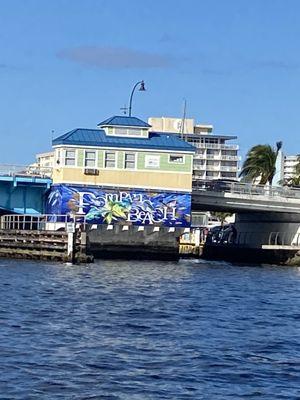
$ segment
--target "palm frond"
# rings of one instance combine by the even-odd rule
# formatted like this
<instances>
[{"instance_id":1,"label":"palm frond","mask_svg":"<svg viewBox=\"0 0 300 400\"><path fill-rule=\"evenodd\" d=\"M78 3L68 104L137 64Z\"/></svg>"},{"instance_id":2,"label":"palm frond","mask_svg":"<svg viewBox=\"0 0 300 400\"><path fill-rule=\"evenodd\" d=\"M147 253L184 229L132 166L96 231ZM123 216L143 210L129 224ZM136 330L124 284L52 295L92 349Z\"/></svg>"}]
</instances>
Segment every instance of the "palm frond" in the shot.
<instances>
[{"instance_id":1,"label":"palm frond","mask_svg":"<svg viewBox=\"0 0 300 400\"><path fill-rule=\"evenodd\" d=\"M276 171L276 163L277 155L280 148L278 144L276 151L269 145L256 145L251 148L247 154L241 170L240 175L245 181L249 181L253 182L257 179L260 179L259 183L261 184L272 183L272 181Z\"/></svg>"}]
</instances>

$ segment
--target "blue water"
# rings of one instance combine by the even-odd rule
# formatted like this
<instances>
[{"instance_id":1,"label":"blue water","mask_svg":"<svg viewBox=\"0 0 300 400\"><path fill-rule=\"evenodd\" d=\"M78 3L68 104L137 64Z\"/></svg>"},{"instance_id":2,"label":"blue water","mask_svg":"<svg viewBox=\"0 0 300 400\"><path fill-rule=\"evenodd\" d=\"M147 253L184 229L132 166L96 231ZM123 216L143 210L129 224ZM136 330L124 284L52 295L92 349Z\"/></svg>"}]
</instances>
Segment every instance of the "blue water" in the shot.
<instances>
[{"instance_id":1,"label":"blue water","mask_svg":"<svg viewBox=\"0 0 300 400\"><path fill-rule=\"evenodd\" d=\"M99 261L92 265L71 266L21 261L0 260L0 399L163 399L300 399L300 268L262 266L232 266L228 264L193 261L167 262L149 262Z\"/></svg>"}]
</instances>

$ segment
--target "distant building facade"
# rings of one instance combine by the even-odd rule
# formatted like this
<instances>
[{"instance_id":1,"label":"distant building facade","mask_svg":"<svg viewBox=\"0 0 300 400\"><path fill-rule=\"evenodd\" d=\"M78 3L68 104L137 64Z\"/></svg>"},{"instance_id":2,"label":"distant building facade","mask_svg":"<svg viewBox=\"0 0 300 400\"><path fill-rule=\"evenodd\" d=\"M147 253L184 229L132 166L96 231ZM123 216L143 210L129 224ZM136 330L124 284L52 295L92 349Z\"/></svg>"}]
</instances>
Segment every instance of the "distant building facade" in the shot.
<instances>
[{"instance_id":1,"label":"distant building facade","mask_svg":"<svg viewBox=\"0 0 300 400\"><path fill-rule=\"evenodd\" d=\"M54 162L54 152L52 151L50 152L40 153L36 155L36 165L42 168L53 168Z\"/></svg>"},{"instance_id":2,"label":"distant building facade","mask_svg":"<svg viewBox=\"0 0 300 400\"><path fill-rule=\"evenodd\" d=\"M285 155L282 150L280 150L277 157L276 164L276 173L273 180L273 185L282 185L286 183L288 183L291 178L295 177L296 171L296 167L300 161L300 154L298 155Z\"/></svg>"},{"instance_id":3,"label":"distant building facade","mask_svg":"<svg viewBox=\"0 0 300 400\"><path fill-rule=\"evenodd\" d=\"M196 124L194 120L189 118L184 119L164 117L158 118L152 117L147 120L156 131L174 133L180 135L183 140L195 146L197 150L194 157L193 168L193 180L230 179L238 179L239 163L240 158L238 155L239 146L236 144L227 144L228 141L237 139L237 136L221 135L212 134L213 129L213 125Z\"/></svg>"},{"instance_id":4,"label":"distant building facade","mask_svg":"<svg viewBox=\"0 0 300 400\"><path fill-rule=\"evenodd\" d=\"M300 155L292 155L288 156L284 156L283 161L283 179L284 181L288 181L289 179L294 177L296 172L296 167L300 161Z\"/></svg>"}]
</instances>

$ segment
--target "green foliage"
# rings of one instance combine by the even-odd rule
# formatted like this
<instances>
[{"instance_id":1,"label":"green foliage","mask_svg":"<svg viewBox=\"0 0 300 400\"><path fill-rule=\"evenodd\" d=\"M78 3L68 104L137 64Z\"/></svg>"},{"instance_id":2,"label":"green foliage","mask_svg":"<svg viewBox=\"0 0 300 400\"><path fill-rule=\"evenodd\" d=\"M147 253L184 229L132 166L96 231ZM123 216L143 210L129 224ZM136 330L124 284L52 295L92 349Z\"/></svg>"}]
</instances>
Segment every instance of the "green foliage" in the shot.
<instances>
[{"instance_id":1,"label":"green foliage","mask_svg":"<svg viewBox=\"0 0 300 400\"><path fill-rule=\"evenodd\" d=\"M221 226L223 226L226 219L228 217L232 216L232 213L226 212L211 212L212 215L218 218L221 223Z\"/></svg>"},{"instance_id":2,"label":"green foliage","mask_svg":"<svg viewBox=\"0 0 300 400\"><path fill-rule=\"evenodd\" d=\"M275 174L276 170L276 161L278 153L283 143L279 142L275 145L278 147L274 149L269 145L257 145L251 148L247 154L246 159L243 164L240 174L244 181L253 182L257 179L260 178L259 184L265 185L267 183L271 184Z\"/></svg>"},{"instance_id":3,"label":"green foliage","mask_svg":"<svg viewBox=\"0 0 300 400\"><path fill-rule=\"evenodd\" d=\"M298 176L294 176L287 181L287 185L290 186L300 186L300 175L296 175Z\"/></svg>"}]
</instances>

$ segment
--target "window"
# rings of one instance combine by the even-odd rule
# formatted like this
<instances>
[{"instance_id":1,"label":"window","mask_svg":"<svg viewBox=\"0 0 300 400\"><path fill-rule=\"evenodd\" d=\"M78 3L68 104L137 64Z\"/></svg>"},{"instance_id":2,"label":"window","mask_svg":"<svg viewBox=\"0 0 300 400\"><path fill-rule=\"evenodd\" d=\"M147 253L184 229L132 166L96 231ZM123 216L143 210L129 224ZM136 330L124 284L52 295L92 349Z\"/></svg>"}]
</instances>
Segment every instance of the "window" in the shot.
<instances>
[{"instance_id":1,"label":"window","mask_svg":"<svg viewBox=\"0 0 300 400\"><path fill-rule=\"evenodd\" d=\"M218 172L208 171L206 171L206 177L213 178L218 178L219 174Z\"/></svg>"},{"instance_id":2,"label":"window","mask_svg":"<svg viewBox=\"0 0 300 400\"><path fill-rule=\"evenodd\" d=\"M85 151L85 167L89 167L94 168L96 165L96 152L94 151Z\"/></svg>"},{"instance_id":3,"label":"window","mask_svg":"<svg viewBox=\"0 0 300 400\"><path fill-rule=\"evenodd\" d=\"M218 139L214 138L207 138L206 140L205 138L205 143L216 144L218 144Z\"/></svg>"},{"instance_id":4,"label":"window","mask_svg":"<svg viewBox=\"0 0 300 400\"><path fill-rule=\"evenodd\" d=\"M181 155L170 155L169 158L169 163L173 163L180 164L184 163L184 157Z\"/></svg>"},{"instance_id":5,"label":"window","mask_svg":"<svg viewBox=\"0 0 300 400\"><path fill-rule=\"evenodd\" d=\"M113 134L117 136L131 136L138 137L143 136L143 131L139 128L132 128L120 127L116 127L115 129L114 127L114 132L108 134Z\"/></svg>"},{"instance_id":6,"label":"window","mask_svg":"<svg viewBox=\"0 0 300 400\"><path fill-rule=\"evenodd\" d=\"M111 152L107 151L105 154L105 168L115 168L116 162L116 154L115 152Z\"/></svg>"},{"instance_id":7,"label":"window","mask_svg":"<svg viewBox=\"0 0 300 400\"><path fill-rule=\"evenodd\" d=\"M135 169L135 153L125 153L125 169Z\"/></svg>"},{"instance_id":8,"label":"window","mask_svg":"<svg viewBox=\"0 0 300 400\"><path fill-rule=\"evenodd\" d=\"M207 162L207 166L219 166L219 164L220 166L219 161L214 161L208 160Z\"/></svg>"},{"instance_id":9,"label":"window","mask_svg":"<svg viewBox=\"0 0 300 400\"><path fill-rule=\"evenodd\" d=\"M124 136L128 134L128 129L121 127L119 128L115 128L114 130L114 134L117 135Z\"/></svg>"},{"instance_id":10,"label":"window","mask_svg":"<svg viewBox=\"0 0 300 400\"><path fill-rule=\"evenodd\" d=\"M66 150L65 155L65 165L68 166L74 166L75 164L75 150Z\"/></svg>"},{"instance_id":11,"label":"window","mask_svg":"<svg viewBox=\"0 0 300 400\"><path fill-rule=\"evenodd\" d=\"M219 155L219 150L209 149L207 149L207 155Z\"/></svg>"}]
</instances>

